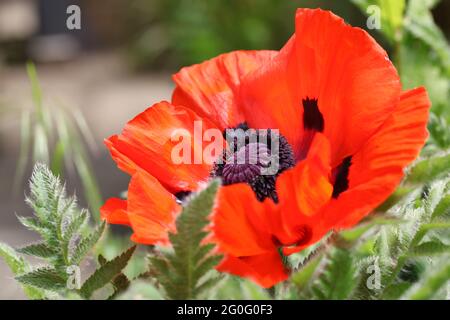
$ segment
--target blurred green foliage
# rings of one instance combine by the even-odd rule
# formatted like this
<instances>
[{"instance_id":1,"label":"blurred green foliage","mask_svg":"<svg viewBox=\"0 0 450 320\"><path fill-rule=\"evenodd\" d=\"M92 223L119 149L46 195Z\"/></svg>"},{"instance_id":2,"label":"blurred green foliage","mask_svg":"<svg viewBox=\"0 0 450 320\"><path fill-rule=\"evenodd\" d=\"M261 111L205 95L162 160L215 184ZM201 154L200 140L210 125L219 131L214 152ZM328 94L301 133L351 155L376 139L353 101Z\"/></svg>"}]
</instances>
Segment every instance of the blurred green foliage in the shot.
<instances>
[{"instance_id":1,"label":"blurred green foliage","mask_svg":"<svg viewBox=\"0 0 450 320\"><path fill-rule=\"evenodd\" d=\"M48 164L54 174L62 176L68 171L76 171L83 187L85 197L97 220L99 216L99 209L102 204L101 194L90 161L89 150L95 150L95 143L90 130L83 116L79 110L66 108L61 104L53 108L44 103L43 95L38 78L36 67L33 63L27 63L27 71L31 86L32 98L34 109L30 110L23 110L21 114L21 136L20 153L17 165L14 190L16 191L21 184L28 163L42 162Z\"/></svg>"},{"instance_id":2,"label":"blurred green foliage","mask_svg":"<svg viewBox=\"0 0 450 320\"><path fill-rule=\"evenodd\" d=\"M240 49L280 49L292 34L294 30L294 20L296 7L319 7L330 10L344 17L351 17L350 22L363 22L363 17L358 11L356 7L345 1L305 0L229 0L225 1L215 0L132 0L129 8L130 24L135 36L129 51L129 56L135 68L156 68L166 67L178 69L183 66L201 62L225 52Z\"/></svg>"},{"instance_id":3,"label":"blurred green foliage","mask_svg":"<svg viewBox=\"0 0 450 320\"><path fill-rule=\"evenodd\" d=\"M380 32L388 41L392 51L391 58L395 63L400 75L404 90L420 86L425 86L432 102L429 124L430 139L423 153L425 155L429 155L441 150L447 151L450 146L450 112L449 108L450 98L450 47L445 35L435 22L431 11L439 4L440 0L400 0L396 1L374 0L352 0L363 12L367 12L367 8L371 5L377 5L381 10L382 22ZM444 167L450 168L449 158L444 157Z\"/></svg>"}]
</instances>

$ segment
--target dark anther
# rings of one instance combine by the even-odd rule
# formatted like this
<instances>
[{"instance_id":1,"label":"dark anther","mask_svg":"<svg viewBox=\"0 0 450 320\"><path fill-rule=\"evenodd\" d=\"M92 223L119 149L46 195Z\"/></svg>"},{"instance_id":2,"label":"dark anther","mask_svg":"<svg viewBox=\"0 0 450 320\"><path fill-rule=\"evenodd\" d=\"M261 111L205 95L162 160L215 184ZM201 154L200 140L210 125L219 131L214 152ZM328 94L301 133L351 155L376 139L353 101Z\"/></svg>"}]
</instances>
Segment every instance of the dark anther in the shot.
<instances>
[{"instance_id":1,"label":"dark anther","mask_svg":"<svg viewBox=\"0 0 450 320\"><path fill-rule=\"evenodd\" d=\"M264 175L260 175L253 179L249 183L256 196L259 201L263 201L267 198L271 198L275 203L278 203L278 195L277 195L275 182L276 180L276 176L272 176L270 175L266 176Z\"/></svg>"},{"instance_id":2,"label":"dark anther","mask_svg":"<svg viewBox=\"0 0 450 320\"><path fill-rule=\"evenodd\" d=\"M340 165L337 166L333 171L334 180L332 197L337 199L340 194L348 189L349 183L348 177L351 164L352 156L347 156L349 157L344 158Z\"/></svg>"},{"instance_id":3,"label":"dark anther","mask_svg":"<svg viewBox=\"0 0 450 320\"><path fill-rule=\"evenodd\" d=\"M318 99L312 99L308 98L303 99L302 102L304 110L303 117L304 128L307 130L311 130L319 132L323 132L324 128L324 119L318 107Z\"/></svg>"},{"instance_id":4,"label":"dark anther","mask_svg":"<svg viewBox=\"0 0 450 320\"><path fill-rule=\"evenodd\" d=\"M228 185L238 183L246 183L250 185L258 200L262 201L267 198L271 198L275 203L278 202L278 196L276 192L275 185L276 177L285 170L294 166L295 161L292 149L285 137L269 129L265 130L250 130L247 125L243 123L229 131L224 132L224 135L227 139L229 146L228 150L224 151L220 159L217 160L211 173L212 177L221 177L224 185Z\"/></svg>"}]
</instances>

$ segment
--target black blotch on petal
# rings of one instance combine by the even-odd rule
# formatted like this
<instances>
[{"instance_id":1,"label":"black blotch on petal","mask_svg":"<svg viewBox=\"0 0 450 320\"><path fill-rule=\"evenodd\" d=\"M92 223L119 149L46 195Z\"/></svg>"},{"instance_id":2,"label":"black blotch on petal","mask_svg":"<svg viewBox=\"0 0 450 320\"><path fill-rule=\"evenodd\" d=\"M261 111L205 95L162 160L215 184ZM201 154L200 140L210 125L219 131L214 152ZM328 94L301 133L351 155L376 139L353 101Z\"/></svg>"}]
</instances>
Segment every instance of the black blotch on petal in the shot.
<instances>
[{"instance_id":1,"label":"black blotch on petal","mask_svg":"<svg viewBox=\"0 0 450 320\"><path fill-rule=\"evenodd\" d=\"M349 183L348 177L351 164L352 156L347 156L349 157L344 158L340 165L335 168L335 181L334 181L332 197L337 199L340 194L348 189Z\"/></svg>"},{"instance_id":2,"label":"black blotch on petal","mask_svg":"<svg viewBox=\"0 0 450 320\"><path fill-rule=\"evenodd\" d=\"M182 204L185 199L191 194L191 191L180 191L175 194L175 195L177 203Z\"/></svg>"},{"instance_id":3,"label":"black blotch on petal","mask_svg":"<svg viewBox=\"0 0 450 320\"><path fill-rule=\"evenodd\" d=\"M323 132L324 128L324 119L318 107L318 99L312 99L308 98L303 99L302 102L304 110L303 117L303 122L305 130L313 130L319 132Z\"/></svg>"}]
</instances>

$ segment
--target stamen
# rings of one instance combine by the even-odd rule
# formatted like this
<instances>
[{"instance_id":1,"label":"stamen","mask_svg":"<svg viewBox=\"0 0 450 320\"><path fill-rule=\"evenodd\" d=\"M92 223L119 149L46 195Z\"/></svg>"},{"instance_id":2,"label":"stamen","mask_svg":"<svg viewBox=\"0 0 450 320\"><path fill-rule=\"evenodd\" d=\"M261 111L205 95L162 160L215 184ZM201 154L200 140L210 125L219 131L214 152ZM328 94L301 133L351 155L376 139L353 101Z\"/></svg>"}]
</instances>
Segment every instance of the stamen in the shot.
<instances>
[{"instance_id":1,"label":"stamen","mask_svg":"<svg viewBox=\"0 0 450 320\"><path fill-rule=\"evenodd\" d=\"M270 163L270 152L265 144L259 143L250 143L237 151L226 159L226 163L223 168L223 182L225 185L243 182L248 182L254 179L256 176L261 175L261 169L268 166Z\"/></svg>"},{"instance_id":2,"label":"stamen","mask_svg":"<svg viewBox=\"0 0 450 320\"><path fill-rule=\"evenodd\" d=\"M275 186L276 177L285 170L294 166L295 162L292 149L284 136L274 133L271 129L263 130L249 130L247 125L245 123L238 125L235 129L239 129L236 134L231 136L234 142L239 139L245 142L243 146L235 143L230 149L225 151L220 160L216 162L211 173L212 177L221 177L224 185L228 185L238 183L246 183L250 185L256 196L260 202L269 197L276 203L278 202L278 197ZM267 168L274 169L270 166L274 160L273 156L277 157L278 165L274 170L267 173ZM275 144L273 143L277 143L278 154L273 154L271 149ZM272 141L273 138L277 138L277 141Z\"/></svg>"}]
</instances>

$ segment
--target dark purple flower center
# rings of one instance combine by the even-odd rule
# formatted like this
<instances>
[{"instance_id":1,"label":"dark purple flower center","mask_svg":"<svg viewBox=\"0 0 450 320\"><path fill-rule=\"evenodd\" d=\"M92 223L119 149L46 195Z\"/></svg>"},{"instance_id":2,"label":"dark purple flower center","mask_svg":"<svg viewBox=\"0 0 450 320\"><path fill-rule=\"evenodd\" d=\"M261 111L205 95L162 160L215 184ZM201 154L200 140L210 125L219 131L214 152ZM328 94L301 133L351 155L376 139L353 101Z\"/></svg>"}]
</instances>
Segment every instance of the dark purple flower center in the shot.
<instances>
[{"instance_id":1,"label":"dark purple flower center","mask_svg":"<svg viewBox=\"0 0 450 320\"><path fill-rule=\"evenodd\" d=\"M254 192L258 200L262 201L267 198L271 198L274 202L278 202L278 197L275 186L276 177L285 170L294 166L295 162L292 149L285 137L269 129L265 130L249 130L246 124L241 124L232 131L230 136L228 130L224 135L228 142L231 142L229 149L224 151L220 161L217 161L212 172L212 176L217 177L221 177L224 185L229 185L237 183L248 183Z\"/></svg>"}]
</instances>

